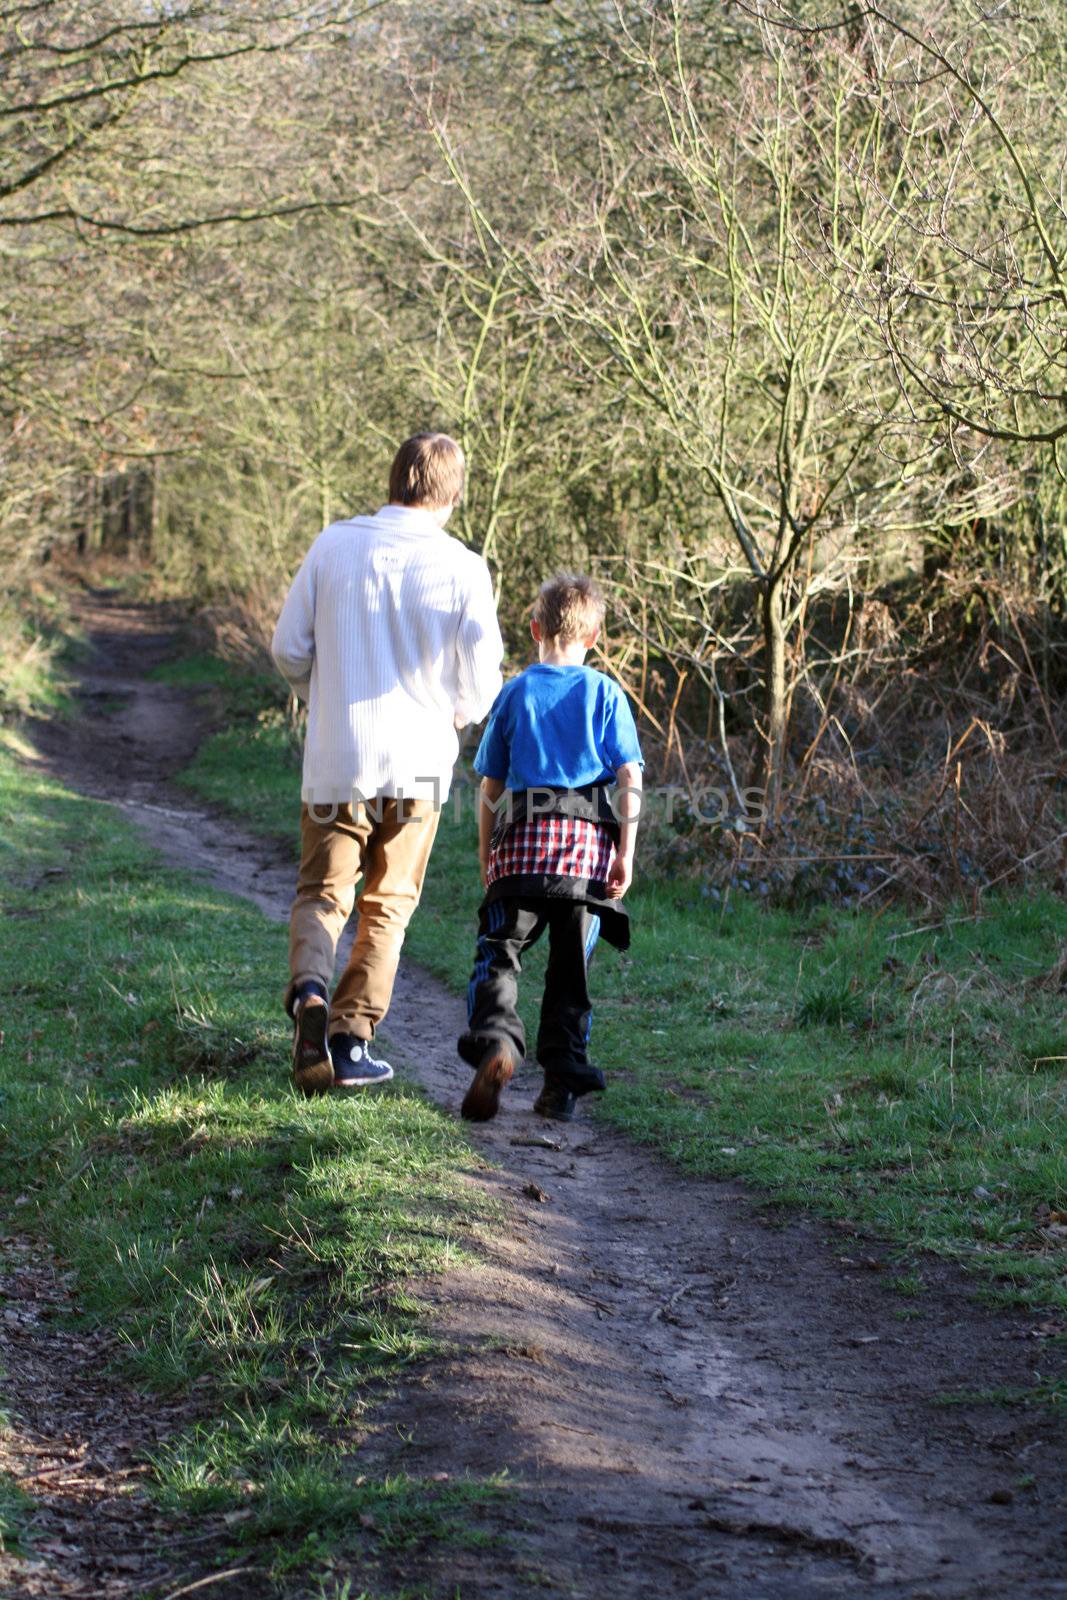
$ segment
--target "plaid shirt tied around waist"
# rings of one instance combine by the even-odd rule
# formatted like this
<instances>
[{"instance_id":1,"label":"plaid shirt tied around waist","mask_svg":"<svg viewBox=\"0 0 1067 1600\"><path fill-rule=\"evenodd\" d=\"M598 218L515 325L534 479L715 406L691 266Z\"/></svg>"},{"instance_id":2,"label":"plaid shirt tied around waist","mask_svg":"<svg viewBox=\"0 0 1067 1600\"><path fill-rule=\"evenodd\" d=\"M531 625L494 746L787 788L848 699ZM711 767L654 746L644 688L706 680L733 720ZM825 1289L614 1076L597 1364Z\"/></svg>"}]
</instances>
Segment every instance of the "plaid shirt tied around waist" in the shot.
<instances>
[{"instance_id":1,"label":"plaid shirt tied around waist","mask_svg":"<svg viewBox=\"0 0 1067 1600\"><path fill-rule=\"evenodd\" d=\"M515 823L491 849L487 873L487 886L505 877L557 877L579 879L602 883L606 881L614 852L611 835L605 826L581 817L550 815L525 818Z\"/></svg>"}]
</instances>

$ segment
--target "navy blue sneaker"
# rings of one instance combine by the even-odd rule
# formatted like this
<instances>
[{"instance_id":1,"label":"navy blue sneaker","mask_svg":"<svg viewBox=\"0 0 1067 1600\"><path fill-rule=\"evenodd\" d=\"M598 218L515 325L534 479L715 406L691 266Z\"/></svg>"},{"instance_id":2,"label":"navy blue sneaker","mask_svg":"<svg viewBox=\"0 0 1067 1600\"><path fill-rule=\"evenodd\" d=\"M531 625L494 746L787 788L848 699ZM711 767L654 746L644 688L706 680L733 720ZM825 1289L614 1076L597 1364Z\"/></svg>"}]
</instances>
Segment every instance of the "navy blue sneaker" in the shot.
<instances>
[{"instance_id":1,"label":"navy blue sneaker","mask_svg":"<svg viewBox=\"0 0 1067 1600\"><path fill-rule=\"evenodd\" d=\"M329 1048L333 1066L333 1084L335 1088L345 1089L382 1084L394 1078L393 1068L386 1062L371 1055L371 1042L359 1039L349 1033L337 1033L329 1038Z\"/></svg>"}]
</instances>

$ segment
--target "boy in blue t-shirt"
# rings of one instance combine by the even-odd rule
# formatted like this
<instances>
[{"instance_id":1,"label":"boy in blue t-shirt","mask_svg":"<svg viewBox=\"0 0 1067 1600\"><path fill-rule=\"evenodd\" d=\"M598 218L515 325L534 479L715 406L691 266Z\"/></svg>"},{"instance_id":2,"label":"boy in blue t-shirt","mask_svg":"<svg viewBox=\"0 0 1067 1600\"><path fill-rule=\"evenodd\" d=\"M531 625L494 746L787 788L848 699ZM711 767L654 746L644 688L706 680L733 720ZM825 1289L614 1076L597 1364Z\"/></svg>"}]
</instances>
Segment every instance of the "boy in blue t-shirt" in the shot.
<instances>
[{"instance_id":1,"label":"boy in blue t-shirt","mask_svg":"<svg viewBox=\"0 0 1067 1600\"><path fill-rule=\"evenodd\" d=\"M522 954L548 929L549 955L537 1042L537 1058L544 1070L544 1084L533 1109L543 1116L569 1121L578 1095L606 1088L602 1073L588 1061L591 1009L587 966L600 933L622 950L629 945L628 919L621 903L632 877L643 760L632 714L620 686L583 662L604 621L604 599L590 578L564 572L542 585L530 627L539 648L539 661L505 685L494 704L474 765L482 779L479 808L479 853L486 896L480 908L476 961L468 989L468 1026L458 1043L459 1053L476 1071L461 1110L469 1120L488 1120L497 1113L500 1093L525 1055L525 1033L516 1009ZM606 787L614 781L621 791L613 809Z\"/></svg>"}]
</instances>

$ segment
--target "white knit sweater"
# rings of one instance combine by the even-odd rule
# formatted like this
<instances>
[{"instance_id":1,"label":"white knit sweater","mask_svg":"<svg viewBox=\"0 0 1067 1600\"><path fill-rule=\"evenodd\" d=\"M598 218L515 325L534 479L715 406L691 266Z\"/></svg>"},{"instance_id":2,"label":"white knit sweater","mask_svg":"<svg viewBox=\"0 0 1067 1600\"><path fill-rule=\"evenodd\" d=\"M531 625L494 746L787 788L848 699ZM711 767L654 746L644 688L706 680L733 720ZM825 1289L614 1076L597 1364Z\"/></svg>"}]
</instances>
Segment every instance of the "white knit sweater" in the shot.
<instances>
[{"instance_id":1,"label":"white knit sweater","mask_svg":"<svg viewBox=\"0 0 1067 1600\"><path fill-rule=\"evenodd\" d=\"M482 558L443 531L426 511L387 504L375 515L333 523L317 537L292 584L273 636L272 653L279 670L309 707L301 796L307 804L344 803L360 796L394 795L444 800L459 747L453 719L473 723L486 715L500 687L502 647L489 572Z\"/></svg>"}]
</instances>

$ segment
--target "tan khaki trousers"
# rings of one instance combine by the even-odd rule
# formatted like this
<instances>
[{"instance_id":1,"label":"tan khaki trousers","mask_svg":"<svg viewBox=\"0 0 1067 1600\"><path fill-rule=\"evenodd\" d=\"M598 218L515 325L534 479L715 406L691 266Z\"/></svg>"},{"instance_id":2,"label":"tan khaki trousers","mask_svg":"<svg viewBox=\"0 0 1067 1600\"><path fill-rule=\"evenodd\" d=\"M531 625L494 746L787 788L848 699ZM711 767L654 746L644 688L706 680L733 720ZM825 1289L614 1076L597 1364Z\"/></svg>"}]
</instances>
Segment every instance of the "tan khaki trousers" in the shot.
<instances>
[{"instance_id":1,"label":"tan khaki trousers","mask_svg":"<svg viewBox=\"0 0 1067 1600\"><path fill-rule=\"evenodd\" d=\"M297 890L290 917L290 984L285 995L288 1010L298 984L315 978L328 989L333 977L337 945L355 903L357 882L362 875L358 929L349 960L331 996L329 1034L345 1032L368 1041L388 1010L406 928L419 900L440 815L431 802L380 797L370 803L332 807L301 808L302 851Z\"/></svg>"}]
</instances>

